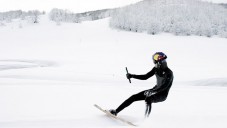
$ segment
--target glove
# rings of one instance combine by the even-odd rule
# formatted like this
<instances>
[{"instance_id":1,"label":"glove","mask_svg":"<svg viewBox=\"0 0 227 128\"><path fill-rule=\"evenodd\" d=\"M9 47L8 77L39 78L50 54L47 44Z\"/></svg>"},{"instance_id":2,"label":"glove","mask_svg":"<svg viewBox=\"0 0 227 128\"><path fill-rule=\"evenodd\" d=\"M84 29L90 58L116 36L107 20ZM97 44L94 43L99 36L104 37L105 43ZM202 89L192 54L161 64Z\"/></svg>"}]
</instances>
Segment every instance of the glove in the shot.
<instances>
[{"instance_id":1,"label":"glove","mask_svg":"<svg viewBox=\"0 0 227 128\"><path fill-rule=\"evenodd\" d=\"M152 89L145 91L144 94L146 96L145 101L148 107L151 103L151 99L152 100L151 96L155 94L152 90Z\"/></svg>"},{"instance_id":2,"label":"glove","mask_svg":"<svg viewBox=\"0 0 227 128\"><path fill-rule=\"evenodd\" d=\"M151 106L152 102L152 101L151 97L146 97L145 102L146 104L145 117L149 117L151 111L152 105Z\"/></svg>"},{"instance_id":3,"label":"glove","mask_svg":"<svg viewBox=\"0 0 227 128\"><path fill-rule=\"evenodd\" d=\"M127 79L129 79L133 78L133 75L129 73L126 74Z\"/></svg>"},{"instance_id":4,"label":"glove","mask_svg":"<svg viewBox=\"0 0 227 128\"><path fill-rule=\"evenodd\" d=\"M145 100L146 106L145 117L149 117L151 110L152 97L150 97L156 93L152 91L154 90L151 89L144 92L145 97L146 96Z\"/></svg>"},{"instance_id":5,"label":"glove","mask_svg":"<svg viewBox=\"0 0 227 128\"><path fill-rule=\"evenodd\" d=\"M155 94L152 90L148 90L144 92L145 97L146 95L145 101L147 105L150 104L151 104L151 100L152 100L151 96Z\"/></svg>"},{"instance_id":6,"label":"glove","mask_svg":"<svg viewBox=\"0 0 227 128\"><path fill-rule=\"evenodd\" d=\"M155 94L155 91L154 93L151 89L146 91L145 90L144 95L147 97L149 97Z\"/></svg>"}]
</instances>

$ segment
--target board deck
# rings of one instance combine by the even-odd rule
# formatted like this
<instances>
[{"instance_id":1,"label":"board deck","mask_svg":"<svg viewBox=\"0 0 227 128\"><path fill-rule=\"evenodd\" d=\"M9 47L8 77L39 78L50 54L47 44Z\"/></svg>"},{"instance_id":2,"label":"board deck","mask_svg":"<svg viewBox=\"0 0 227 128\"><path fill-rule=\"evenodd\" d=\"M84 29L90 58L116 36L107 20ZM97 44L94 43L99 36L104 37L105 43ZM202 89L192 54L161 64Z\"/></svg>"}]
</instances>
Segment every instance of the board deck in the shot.
<instances>
[{"instance_id":1,"label":"board deck","mask_svg":"<svg viewBox=\"0 0 227 128\"><path fill-rule=\"evenodd\" d=\"M131 122L124 119L116 116L110 113L110 112L103 109L99 106L95 104L94 106L97 108L101 111L108 115L108 116L120 121L127 124L133 126L137 126L135 124L131 123Z\"/></svg>"}]
</instances>

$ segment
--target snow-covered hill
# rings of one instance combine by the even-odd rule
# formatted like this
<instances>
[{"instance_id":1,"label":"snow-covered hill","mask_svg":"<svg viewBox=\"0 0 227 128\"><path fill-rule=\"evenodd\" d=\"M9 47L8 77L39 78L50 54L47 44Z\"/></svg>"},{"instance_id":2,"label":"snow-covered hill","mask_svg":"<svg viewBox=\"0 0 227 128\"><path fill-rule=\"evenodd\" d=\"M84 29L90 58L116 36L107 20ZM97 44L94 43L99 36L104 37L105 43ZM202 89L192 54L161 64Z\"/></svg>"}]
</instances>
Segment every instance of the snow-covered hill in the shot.
<instances>
[{"instance_id":1,"label":"snow-covered hill","mask_svg":"<svg viewBox=\"0 0 227 128\"><path fill-rule=\"evenodd\" d=\"M145 32L149 34L157 34L165 32L170 33L177 35L183 35L188 36L192 35L205 36L210 37L216 35L226 38L227 36L227 22L226 24L227 18L227 9L223 6L219 4L216 4L209 2L198 0L145 0L138 3L121 8L116 11L112 17L110 24L113 28L117 28L123 30L137 32Z\"/></svg>"},{"instance_id":2,"label":"snow-covered hill","mask_svg":"<svg viewBox=\"0 0 227 128\"><path fill-rule=\"evenodd\" d=\"M216 37L210 38L194 36L183 36L177 37L169 34L151 35L119 31L109 28L109 18L91 22L83 22L79 24L67 23L57 24L48 20L48 15L41 16L40 24L29 24L17 21L0 28L0 105L0 128L61 128L82 127L91 128L95 127L100 128L113 127L117 128L129 126L108 118L101 112L92 106L96 103L107 109L115 108L122 102L131 95L154 86L155 82L155 77L145 81L140 81L132 79L131 85L125 77L125 67L127 66L130 72L136 74L141 74L146 73L153 67L152 58L153 53L157 51L162 51L168 55L167 63L174 73L175 79L167 101L158 104L154 104L150 118L144 120L144 112L145 106L144 102L136 102L119 114L119 116L133 122L143 128L151 127L158 128L166 127L171 128L181 127L188 128L224 128L227 126L225 122L227 115L225 98L227 95L227 70L225 66L227 62L225 58L227 45L226 38L220 38Z\"/></svg>"}]
</instances>

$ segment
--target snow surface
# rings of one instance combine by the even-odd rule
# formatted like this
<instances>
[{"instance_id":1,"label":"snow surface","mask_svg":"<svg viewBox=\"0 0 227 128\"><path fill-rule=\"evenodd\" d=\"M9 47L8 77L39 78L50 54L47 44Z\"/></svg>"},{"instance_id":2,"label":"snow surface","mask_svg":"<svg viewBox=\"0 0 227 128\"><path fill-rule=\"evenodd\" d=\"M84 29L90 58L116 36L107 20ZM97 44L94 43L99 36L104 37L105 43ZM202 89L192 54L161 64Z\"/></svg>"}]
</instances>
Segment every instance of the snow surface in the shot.
<instances>
[{"instance_id":1,"label":"snow surface","mask_svg":"<svg viewBox=\"0 0 227 128\"><path fill-rule=\"evenodd\" d=\"M215 37L211 38L192 36L174 36L170 34L149 35L144 33L136 33L113 30L109 28L108 19L89 22L84 22L79 24L65 23L58 25L54 22L49 21L46 15L41 17L40 24L31 24L20 21L16 21L0 28L0 124L0 128L91 128L118 128L125 127L129 128L130 126L108 118L100 111L92 105L97 104L106 109L116 108L127 98L133 94L153 87L155 83L155 78L151 78L146 81L141 81L133 79L130 85L125 76L125 67L127 66L130 73L139 74L147 73L154 66L151 58L154 52L159 51L166 53L168 57L167 61L169 66L173 71L175 76L173 85L168 98L165 102L154 104L149 118L144 119L145 106L145 102L136 102L117 115L138 125L142 128L215 128L226 128L227 110L227 104L226 100L227 92L227 64L226 55L227 39Z\"/></svg>"}]
</instances>

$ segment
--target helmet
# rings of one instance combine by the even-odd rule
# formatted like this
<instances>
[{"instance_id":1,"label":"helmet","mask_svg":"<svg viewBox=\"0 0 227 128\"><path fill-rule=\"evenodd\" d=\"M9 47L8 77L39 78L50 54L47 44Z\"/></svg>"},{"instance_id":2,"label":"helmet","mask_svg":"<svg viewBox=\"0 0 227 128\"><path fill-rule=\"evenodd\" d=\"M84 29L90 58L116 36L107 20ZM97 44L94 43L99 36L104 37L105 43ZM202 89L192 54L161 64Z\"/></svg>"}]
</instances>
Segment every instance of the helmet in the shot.
<instances>
[{"instance_id":1,"label":"helmet","mask_svg":"<svg viewBox=\"0 0 227 128\"><path fill-rule=\"evenodd\" d=\"M161 52L156 52L153 56L153 61L156 65L156 63L160 63L168 57L163 53Z\"/></svg>"}]
</instances>

